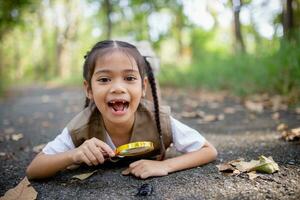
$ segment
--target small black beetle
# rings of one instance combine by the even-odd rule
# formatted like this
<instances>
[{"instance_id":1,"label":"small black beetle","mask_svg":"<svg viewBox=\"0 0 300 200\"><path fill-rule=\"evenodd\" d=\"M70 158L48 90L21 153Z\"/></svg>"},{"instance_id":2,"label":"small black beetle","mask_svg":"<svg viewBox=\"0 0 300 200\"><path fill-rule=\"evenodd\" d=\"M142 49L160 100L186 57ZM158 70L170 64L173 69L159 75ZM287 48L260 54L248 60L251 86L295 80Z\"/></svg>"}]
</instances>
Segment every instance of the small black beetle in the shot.
<instances>
[{"instance_id":1,"label":"small black beetle","mask_svg":"<svg viewBox=\"0 0 300 200\"><path fill-rule=\"evenodd\" d=\"M150 196L152 194L153 190L153 188L150 184L146 183L144 184L139 188L138 189L138 193L135 195L140 196Z\"/></svg>"}]
</instances>

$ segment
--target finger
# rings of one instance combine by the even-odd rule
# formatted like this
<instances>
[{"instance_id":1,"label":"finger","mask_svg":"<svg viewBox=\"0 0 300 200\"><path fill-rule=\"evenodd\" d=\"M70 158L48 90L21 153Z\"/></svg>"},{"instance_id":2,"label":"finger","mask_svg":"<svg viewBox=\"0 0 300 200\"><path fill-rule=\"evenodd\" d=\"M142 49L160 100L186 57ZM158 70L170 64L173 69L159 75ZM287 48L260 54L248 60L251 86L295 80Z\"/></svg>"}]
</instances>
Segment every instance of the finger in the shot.
<instances>
[{"instance_id":1,"label":"finger","mask_svg":"<svg viewBox=\"0 0 300 200\"><path fill-rule=\"evenodd\" d=\"M81 158L81 160L89 166L93 165L92 164L89 159L88 159L84 153L82 153Z\"/></svg>"},{"instance_id":2,"label":"finger","mask_svg":"<svg viewBox=\"0 0 300 200\"><path fill-rule=\"evenodd\" d=\"M129 167L132 168L136 167L138 165L144 161L145 160L139 160L137 161L136 161L130 164Z\"/></svg>"},{"instance_id":3,"label":"finger","mask_svg":"<svg viewBox=\"0 0 300 200\"><path fill-rule=\"evenodd\" d=\"M98 165L98 160L97 159L89 149L87 146L84 146L83 148L85 156L86 156L93 165Z\"/></svg>"},{"instance_id":4,"label":"finger","mask_svg":"<svg viewBox=\"0 0 300 200\"><path fill-rule=\"evenodd\" d=\"M102 153L98 147L97 148L93 142L92 144L88 145L88 147L90 151L94 156L97 160L97 164L105 162L104 161L104 157Z\"/></svg>"},{"instance_id":5,"label":"finger","mask_svg":"<svg viewBox=\"0 0 300 200\"><path fill-rule=\"evenodd\" d=\"M144 166L143 165L139 165L135 167L131 170L131 173L138 177L142 176L140 175L143 174L145 170L144 171Z\"/></svg>"},{"instance_id":6,"label":"finger","mask_svg":"<svg viewBox=\"0 0 300 200\"><path fill-rule=\"evenodd\" d=\"M145 179L149 177L150 177L150 173L148 172L143 172L140 177L140 178Z\"/></svg>"},{"instance_id":7,"label":"finger","mask_svg":"<svg viewBox=\"0 0 300 200\"><path fill-rule=\"evenodd\" d=\"M129 175L130 173L130 169L128 168L122 171L122 175Z\"/></svg>"},{"instance_id":8,"label":"finger","mask_svg":"<svg viewBox=\"0 0 300 200\"><path fill-rule=\"evenodd\" d=\"M111 157L115 156L115 152L111 149L111 147L102 141L96 138L95 137L94 141L96 145L97 146L99 147L109 154Z\"/></svg>"}]
</instances>

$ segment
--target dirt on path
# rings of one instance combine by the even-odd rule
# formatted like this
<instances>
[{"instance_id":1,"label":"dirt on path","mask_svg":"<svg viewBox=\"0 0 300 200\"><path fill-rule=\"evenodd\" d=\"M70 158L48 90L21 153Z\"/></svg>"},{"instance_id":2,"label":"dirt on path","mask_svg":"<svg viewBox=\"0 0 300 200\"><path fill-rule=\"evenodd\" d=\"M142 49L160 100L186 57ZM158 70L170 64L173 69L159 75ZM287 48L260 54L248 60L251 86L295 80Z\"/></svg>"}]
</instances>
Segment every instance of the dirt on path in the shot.
<instances>
[{"instance_id":1,"label":"dirt on path","mask_svg":"<svg viewBox=\"0 0 300 200\"><path fill-rule=\"evenodd\" d=\"M75 170L61 172L52 178L41 181L31 181L32 185L38 193L38 199L140 199L141 197L135 196L138 187L145 183L149 183L154 189L153 194L146 199L300 199L300 142L288 142L278 139L279 134L276 130L278 123L284 123L293 128L300 126L300 115L293 109L279 109L275 111L269 108L258 112L251 112L245 108L243 101L220 93L193 92L185 90L171 89L162 89L162 95L165 103L171 106L174 117L196 129L204 135L211 143L215 145L219 153L218 158L215 162L199 167L174 173L164 177L158 177L141 180L131 176L122 176L121 171L127 166L100 166L95 168L81 167ZM0 196L4 195L7 190L14 187L24 178L26 167L36 154L33 149L35 146L46 143L59 134L69 120L82 109L84 98L81 88L36 86L13 90L7 97L0 99ZM243 158L248 161L256 159L261 155L270 156L279 164L280 171L273 174L263 174L251 181L247 175L226 176L218 171L216 165L221 163L239 158ZM87 179L82 181L72 179L73 175L96 170L97 172ZM22 138L13 138L11 136L22 133Z\"/></svg>"}]
</instances>

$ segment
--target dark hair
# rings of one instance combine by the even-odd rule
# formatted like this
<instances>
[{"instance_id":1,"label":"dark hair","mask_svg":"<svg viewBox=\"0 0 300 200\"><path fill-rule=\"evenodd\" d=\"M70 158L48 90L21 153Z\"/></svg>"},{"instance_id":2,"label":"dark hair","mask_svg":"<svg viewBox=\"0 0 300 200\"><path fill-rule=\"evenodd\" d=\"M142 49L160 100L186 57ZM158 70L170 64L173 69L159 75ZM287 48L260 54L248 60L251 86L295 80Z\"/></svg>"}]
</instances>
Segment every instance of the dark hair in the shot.
<instances>
[{"instance_id":1,"label":"dark hair","mask_svg":"<svg viewBox=\"0 0 300 200\"><path fill-rule=\"evenodd\" d=\"M120 41L107 40L96 43L90 51L84 56L85 60L83 67L83 77L88 83L89 88L91 88L91 79L94 72L96 62L97 58L102 57L108 53L110 53L113 51L120 51L127 55L128 57L132 57L135 61L138 67L139 72L142 79L143 80L146 74L148 78L152 93L155 112L155 118L157 130L159 135L160 145L160 149L161 153L158 159L163 161L165 154L165 147L163 141L163 136L162 134L159 113L159 103L157 95L157 91L155 78L150 64L147 60L147 57L143 57L134 45L132 45L126 42ZM94 102L92 102L86 97L84 108L89 106L94 107ZM143 81L142 82L142 86L144 89Z\"/></svg>"}]
</instances>

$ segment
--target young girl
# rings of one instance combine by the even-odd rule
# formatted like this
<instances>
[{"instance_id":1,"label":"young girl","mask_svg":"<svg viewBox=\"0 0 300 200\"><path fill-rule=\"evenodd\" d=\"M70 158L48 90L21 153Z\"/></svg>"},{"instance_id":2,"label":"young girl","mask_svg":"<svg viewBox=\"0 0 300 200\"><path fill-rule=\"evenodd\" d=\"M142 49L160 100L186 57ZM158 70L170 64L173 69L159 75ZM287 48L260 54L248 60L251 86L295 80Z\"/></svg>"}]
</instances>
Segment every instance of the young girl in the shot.
<instances>
[{"instance_id":1,"label":"young girl","mask_svg":"<svg viewBox=\"0 0 300 200\"><path fill-rule=\"evenodd\" d=\"M141 141L151 141L154 145L154 151L147 155L148 159L142 159L131 163L127 169L121 173L125 175L130 174L143 179L154 176L164 176L172 172L198 166L213 161L217 155L217 150L195 130L188 127L170 116L168 107L159 106L154 77L149 63L146 58L141 55L135 46L125 42L108 40L97 43L85 57L83 73L86 96L85 109L74 118L55 139L47 144L41 153L37 155L28 167L26 172L29 179L48 177L72 165L84 163L90 166L102 164L109 161L108 157L114 157L116 147L130 142ZM177 157L164 160L165 150L173 142L177 151L184 153ZM153 97L153 103L144 99L147 81L150 83Z\"/></svg>"}]
</instances>

